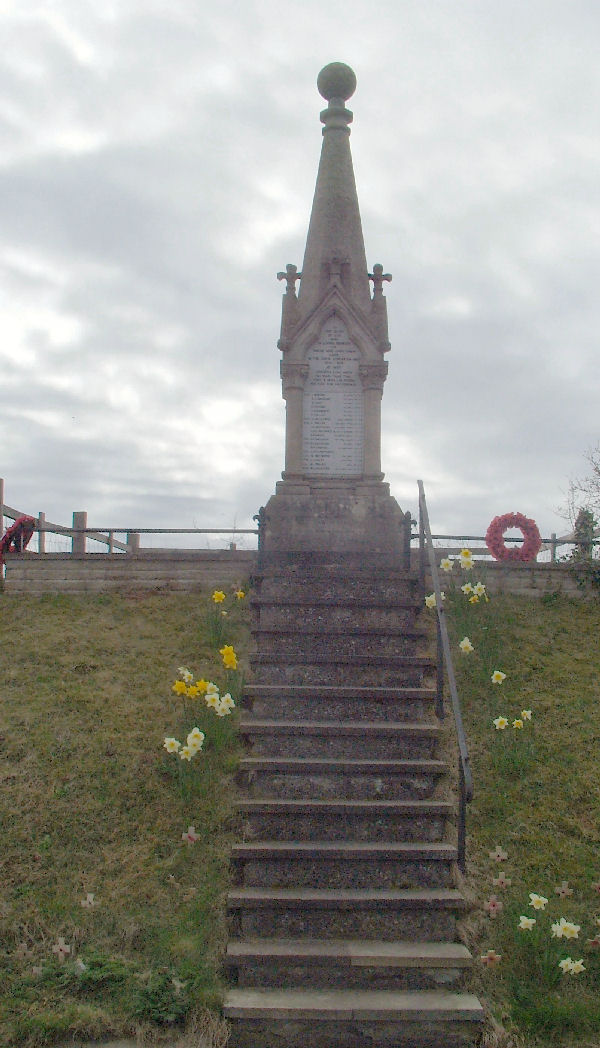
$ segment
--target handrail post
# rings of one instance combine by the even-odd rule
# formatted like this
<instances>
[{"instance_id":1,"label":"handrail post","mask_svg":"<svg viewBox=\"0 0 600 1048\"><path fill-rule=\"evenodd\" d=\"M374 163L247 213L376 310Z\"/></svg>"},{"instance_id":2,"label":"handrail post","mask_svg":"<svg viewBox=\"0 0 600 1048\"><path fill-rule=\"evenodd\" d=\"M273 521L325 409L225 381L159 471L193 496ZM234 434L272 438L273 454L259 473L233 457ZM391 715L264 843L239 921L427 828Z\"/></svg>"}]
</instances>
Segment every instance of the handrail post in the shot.
<instances>
[{"instance_id":1,"label":"handrail post","mask_svg":"<svg viewBox=\"0 0 600 1048\"><path fill-rule=\"evenodd\" d=\"M126 537L126 542L129 547L128 552L131 553L135 553L139 552L140 546L140 534L136 532L127 532Z\"/></svg>"}]
</instances>

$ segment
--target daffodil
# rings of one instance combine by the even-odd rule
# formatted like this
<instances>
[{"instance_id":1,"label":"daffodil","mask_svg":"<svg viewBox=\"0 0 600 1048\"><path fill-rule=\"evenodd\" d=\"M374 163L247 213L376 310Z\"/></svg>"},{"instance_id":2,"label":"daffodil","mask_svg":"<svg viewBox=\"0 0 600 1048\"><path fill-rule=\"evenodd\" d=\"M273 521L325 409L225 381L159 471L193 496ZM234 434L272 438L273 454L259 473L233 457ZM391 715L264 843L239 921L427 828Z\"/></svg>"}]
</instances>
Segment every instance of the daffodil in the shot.
<instances>
[{"instance_id":1,"label":"daffodil","mask_svg":"<svg viewBox=\"0 0 600 1048\"><path fill-rule=\"evenodd\" d=\"M570 973L573 965L573 960L569 957L567 957L558 962L558 966L562 969L563 974Z\"/></svg>"},{"instance_id":2,"label":"daffodil","mask_svg":"<svg viewBox=\"0 0 600 1048\"><path fill-rule=\"evenodd\" d=\"M206 706L209 708L218 709L220 704L220 700L218 691L212 691L206 693L205 700Z\"/></svg>"},{"instance_id":3,"label":"daffodil","mask_svg":"<svg viewBox=\"0 0 600 1048\"><path fill-rule=\"evenodd\" d=\"M186 684L189 684L193 680L193 676L191 672L187 668L183 667L179 667L179 672L181 677Z\"/></svg>"},{"instance_id":4,"label":"daffodil","mask_svg":"<svg viewBox=\"0 0 600 1048\"><path fill-rule=\"evenodd\" d=\"M181 744L176 738L170 737L166 737L163 744L165 749L169 753L176 753L180 748Z\"/></svg>"},{"instance_id":5,"label":"daffodil","mask_svg":"<svg viewBox=\"0 0 600 1048\"><path fill-rule=\"evenodd\" d=\"M221 710L223 710L225 714L229 714L231 710L235 708L235 703L230 694L226 692L226 694L222 696L220 702L220 706Z\"/></svg>"},{"instance_id":6,"label":"daffodil","mask_svg":"<svg viewBox=\"0 0 600 1048\"><path fill-rule=\"evenodd\" d=\"M467 595L473 592L473 588L471 583L465 583L465 584L461 586L461 589L464 594Z\"/></svg>"},{"instance_id":7,"label":"daffodil","mask_svg":"<svg viewBox=\"0 0 600 1048\"><path fill-rule=\"evenodd\" d=\"M576 975L586 970L582 959L576 961L572 961L570 972L570 974Z\"/></svg>"},{"instance_id":8,"label":"daffodil","mask_svg":"<svg viewBox=\"0 0 600 1048\"><path fill-rule=\"evenodd\" d=\"M460 565L463 570L471 570L473 566L473 557L472 552L468 549L461 550L459 559L460 561Z\"/></svg>"},{"instance_id":9,"label":"daffodil","mask_svg":"<svg viewBox=\"0 0 600 1048\"><path fill-rule=\"evenodd\" d=\"M196 681L196 688L198 689L198 693L202 695L205 694L208 688L209 684L204 678Z\"/></svg>"},{"instance_id":10,"label":"daffodil","mask_svg":"<svg viewBox=\"0 0 600 1048\"><path fill-rule=\"evenodd\" d=\"M241 589L239 589L234 592L234 594L237 600L243 600L245 596L245 592Z\"/></svg>"},{"instance_id":11,"label":"daffodil","mask_svg":"<svg viewBox=\"0 0 600 1048\"><path fill-rule=\"evenodd\" d=\"M519 923L518 928L521 930L526 930L530 931L536 923L536 918L530 918L525 915L521 915L519 919Z\"/></svg>"},{"instance_id":12,"label":"daffodil","mask_svg":"<svg viewBox=\"0 0 600 1048\"><path fill-rule=\"evenodd\" d=\"M212 595L213 602L218 603L225 601L226 597L225 593L219 590L215 590Z\"/></svg>"},{"instance_id":13,"label":"daffodil","mask_svg":"<svg viewBox=\"0 0 600 1048\"><path fill-rule=\"evenodd\" d=\"M514 719L512 725L514 729L518 730L523 729L523 723L522 719L518 718Z\"/></svg>"},{"instance_id":14,"label":"daffodil","mask_svg":"<svg viewBox=\"0 0 600 1048\"><path fill-rule=\"evenodd\" d=\"M197 727L194 727L187 736L187 746L195 752L201 749L206 735Z\"/></svg>"},{"instance_id":15,"label":"daffodil","mask_svg":"<svg viewBox=\"0 0 600 1048\"><path fill-rule=\"evenodd\" d=\"M469 603L474 604L478 603L479 601L479 597L475 594L473 594L473 595L469 597Z\"/></svg>"},{"instance_id":16,"label":"daffodil","mask_svg":"<svg viewBox=\"0 0 600 1048\"><path fill-rule=\"evenodd\" d=\"M180 759L190 762L195 752L193 748L188 745L183 745L179 751L179 755Z\"/></svg>"},{"instance_id":17,"label":"daffodil","mask_svg":"<svg viewBox=\"0 0 600 1048\"><path fill-rule=\"evenodd\" d=\"M506 674L499 670L494 670L491 676L491 683L499 685L506 679Z\"/></svg>"},{"instance_id":18,"label":"daffodil","mask_svg":"<svg viewBox=\"0 0 600 1048\"><path fill-rule=\"evenodd\" d=\"M485 595L486 589L485 585L479 582L473 586L473 592L476 596L481 597Z\"/></svg>"},{"instance_id":19,"label":"daffodil","mask_svg":"<svg viewBox=\"0 0 600 1048\"><path fill-rule=\"evenodd\" d=\"M232 645L225 645L223 648L219 649L219 653L221 654L225 668L230 669L237 669L237 657Z\"/></svg>"},{"instance_id":20,"label":"daffodil","mask_svg":"<svg viewBox=\"0 0 600 1048\"><path fill-rule=\"evenodd\" d=\"M428 609L432 609L436 607L436 596L434 592L430 594L425 596L425 604Z\"/></svg>"},{"instance_id":21,"label":"daffodil","mask_svg":"<svg viewBox=\"0 0 600 1048\"><path fill-rule=\"evenodd\" d=\"M182 680L176 680L171 689L177 694L185 695L187 692L187 684Z\"/></svg>"},{"instance_id":22,"label":"daffodil","mask_svg":"<svg viewBox=\"0 0 600 1048\"><path fill-rule=\"evenodd\" d=\"M526 709L522 710L520 716L523 721L532 719L532 710L524 710Z\"/></svg>"},{"instance_id":23,"label":"daffodil","mask_svg":"<svg viewBox=\"0 0 600 1048\"><path fill-rule=\"evenodd\" d=\"M504 730L508 725L508 719L503 716L499 716L492 721L497 731L498 730Z\"/></svg>"},{"instance_id":24,"label":"daffodil","mask_svg":"<svg viewBox=\"0 0 600 1048\"><path fill-rule=\"evenodd\" d=\"M471 653L475 650L469 638L466 635L459 643L459 647L462 652L467 655Z\"/></svg>"},{"instance_id":25,"label":"daffodil","mask_svg":"<svg viewBox=\"0 0 600 1048\"><path fill-rule=\"evenodd\" d=\"M451 572L453 569L453 561L448 558L443 558L440 562L440 569L445 572Z\"/></svg>"},{"instance_id":26,"label":"daffodil","mask_svg":"<svg viewBox=\"0 0 600 1048\"><path fill-rule=\"evenodd\" d=\"M218 688L216 684L211 681L206 686L205 691L207 695L211 693L218 693Z\"/></svg>"},{"instance_id":27,"label":"daffodil","mask_svg":"<svg viewBox=\"0 0 600 1048\"><path fill-rule=\"evenodd\" d=\"M188 698L197 698L200 693L199 689L198 689L197 685L189 685L186 693Z\"/></svg>"},{"instance_id":28,"label":"daffodil","mask_svg":"<svg viewBox=\"0 0 600 1048\"><path fill-rule=\"evenodd\" d=\"M529 893L530 904L534 909L539 910L543 910L548 903L548 899L536 893Z\"/></svg>"},{"instance_id":29,"label":"daffodil","mask_svg":"<svg viewBox=\"0 0 600 1048\"><path fill-rule=\"evenodd\" d=\"M563 917L561 917L558 922L553 923L551 926L551 933L553 937L561 938L562 937L570 939L573 938L577 938L580 930L580 926L568 921Z\"/></svg>"}]
</instances>

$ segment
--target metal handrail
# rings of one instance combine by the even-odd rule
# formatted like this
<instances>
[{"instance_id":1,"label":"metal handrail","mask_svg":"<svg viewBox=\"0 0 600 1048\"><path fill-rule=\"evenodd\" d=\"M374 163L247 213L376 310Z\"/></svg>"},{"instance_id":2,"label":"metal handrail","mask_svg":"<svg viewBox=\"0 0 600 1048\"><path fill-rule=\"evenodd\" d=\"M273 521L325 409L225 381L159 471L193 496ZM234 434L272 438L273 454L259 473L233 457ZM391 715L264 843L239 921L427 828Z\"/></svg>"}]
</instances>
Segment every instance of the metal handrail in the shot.
<instances>
[{"instance_id":1,"label":"metal handrail","mask_svg":"<svg viewBox=\"0 0 600 1048\"><path fill-rule=\"evenodd\" d=\"M458 826L458 866L464 873L466 853L466 806L473 798L473 784L471 768L451 653L446 619L431 533L423 482L418 480L419 498L420 577L423 590L425 581L425 558L427 554L436 601L438 644L438 668L442 658L446 671L455 723L459 754L458 769L459 797Z\"/></svg>"}]
</instances>

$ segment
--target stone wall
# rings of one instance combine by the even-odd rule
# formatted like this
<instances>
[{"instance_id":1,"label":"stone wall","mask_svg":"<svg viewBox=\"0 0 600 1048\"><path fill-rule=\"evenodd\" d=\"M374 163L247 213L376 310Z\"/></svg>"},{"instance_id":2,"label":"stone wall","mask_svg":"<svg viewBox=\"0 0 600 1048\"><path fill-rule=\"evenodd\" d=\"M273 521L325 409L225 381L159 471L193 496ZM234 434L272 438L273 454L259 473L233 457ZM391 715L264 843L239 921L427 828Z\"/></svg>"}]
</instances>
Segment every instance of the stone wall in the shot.
<instances>
[{"instance_id":1,"label":"stone wall","mask_svg":"<svg viewBox=\"0 0 600 1048\"><path fill-rule=\"evenodd\" d=\"M38 595L45 593L68 593L73 594L144 590L191 591L205 587L218 588L235 584L247 579L256 566L256 552L236 550L202 551L175 550L150 550L134 554L90 554L52 553L41 555L27 553L7 555L4 584L4 593Z\"/></svg>"},{"instance_id":2,"label":"stone wall","mask_svg":"<svg viewBox=\"0 0 600 1048\"><path fill-rule=\"evenodd\" d=\"M256 570L257 551L225 550L206 551L172 550L148 550L135 554L92 554L78 555L63 553L39 555L30 553L7 555L4 588L6 594L88 593L163 589L167 591L188 591L232 585L246 579ZM484 562L479 573L476 565L468 578L475 583L483 571L490 593L504 592L536 598L557 592L570 597L585 597L567 566L560 564L501 564L497 562ZM414 549L412 553L414 567L418 566L418 554Z\"/></svg>"}]
</instances>

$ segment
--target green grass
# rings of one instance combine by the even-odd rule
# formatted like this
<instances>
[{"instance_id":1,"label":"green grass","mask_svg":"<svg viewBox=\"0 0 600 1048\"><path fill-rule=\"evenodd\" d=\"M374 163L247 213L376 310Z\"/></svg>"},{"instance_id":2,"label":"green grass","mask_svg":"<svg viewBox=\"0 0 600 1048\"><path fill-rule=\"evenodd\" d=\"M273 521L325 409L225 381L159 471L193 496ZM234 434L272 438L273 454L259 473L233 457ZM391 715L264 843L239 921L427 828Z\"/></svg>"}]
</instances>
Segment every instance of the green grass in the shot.
<instances>
[{"instance_id":1,"label":"green grass","mask_svg":"<svg viewBox=\"0 0 600 1048\"><path fill-rule=\"evenodd\" d=\"M231 775L238 757L233 718L218 719L196 699L182 724L182 705L170 689L179 665L226 685L212 639L248 650L245 611L228 597L228 616L216 620L209 594L24 598L0 596L0 777L2 785L0 875L0 1043L8 1047L48 1045L77 1036L118 1036L142 1030L148 1039L185 1022L209 1032L208 1043L219 1043L218 1009L221 998L220 960L225 939L224 906L231 839ZM488 1033L489 1045L565 1048L596 1048L600 1041L600 955L584 943L599 930L600 898L590 886L600 880L600 793L597 770L600 723L598 642L600 605L551 597L538 602L499 597L468 607L445 580L449 608L455 601L455 642L468 633L477 650L456 660L476 790L468 816L467 882L479 902L464 930L476 956L492 948L503 956L499 968L477 967L473 989L488 1002L492 1016L509 1031L507 1039ZM206 735L205 753L188 766L162 749L164 735L182 736L196 722ZM563 915L581 925L580 938L567 943L549 937L550 924ZM522 732L495 732L492 718L505 713L511 721L524 708L534 712ZM577 976L561 976L556 961L566 955L584 959L587 971ZM494 891L505 902L502 914L492 921L481 907ZM68 961L60 965L51 950L61 936L73 948ZM549 898L547 910L535 913L528 905L530 890ZM538 918L533 935L515 929L521 913ZM507 851L509 859L498 867L487 855L498 844ZM495 891L490 880L503 868L512 887ZM181 841L181 833L192 823L200 839L190 848ZM553 888L567 879L575 895L561 902ZM492 686L489 677L496 667L508 674L502 686ZM93 891L99 904L89 909L79 905Z\"/></svg>"},{"instance_id":2,"label":"green grass","mask_svg":"<svg viewBox=\"0 0 600 1048\"><path fill-rule=\"evenodd\" d=\"M477 957L492 948L503 957L499 965L491 969L479 965L475 989L487 1000L494 1018L514 1034L514 1044L590 1048L600 1045L600 949L585 944L600 932L600 893L591 886L600 882L600 788L598 777L600 646L600 604L568 600L554 594L539 601L498 596L471 606L458 587L464 582L480 580L476 572L445 585L458 681L473 769L474 798L468 812L467 881L479 905L465 927L469 943ZM551 937L551 927L561 916L581 926L577 940ZM578 975L562 975L557 962L567 956L584 962L586 971ZM503 912L491 920L481 906L494 893L504 904ZM472 655L462 656L456 643L468 634L476 650ZM537 912L530 906L530 891L548 898L548 906ZM532 719L521 730L511 727L523 709L532 709ZM491 884L501 869L513 883L502 891ZM521 914L537 919L532 932L517 930ZM499 844L508 854L508 860L497 864L488 855ZM574 894L562 900L553 890L566 879ZM492 685L490 677L495 668L508 674L502 685ZM492 721L501 714L509 719L509 728L497 732Z\"/></svg>"},{"instance_id":3,"label":"green grass","mask_svg":"<svg viewBox=\"0 0 600 1048\"><path fill-rule=\"evenodd\" d=\"M171 687L181 664L227 688L231 684L208 637L207 618L214 618L210 596L177 595L17 598L0 595L0 777L2 786L0 880L0 1039L1 1045L47 1045L69 1034L95 1036L167 1028L219 1005L222 990L219 969L225 935L223 901L228 884L228 857L231 833L231 773L237 761L236 717L218 718L199 700L187 700L187 716ZM184 736L195 723L206 733L205 750L188 765L161 748L165 735ZM244 610L229 595L222 639L242 653L248 648ZM72 952L62 965L51 950L61 935ZM180 837L192 823L199 839L190 847ZM94 894L97 906L81 907L88 891Z\"/></svg>"}]
</instances>

